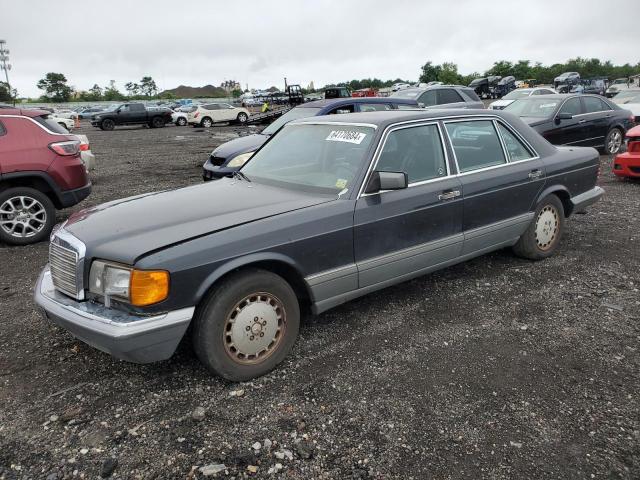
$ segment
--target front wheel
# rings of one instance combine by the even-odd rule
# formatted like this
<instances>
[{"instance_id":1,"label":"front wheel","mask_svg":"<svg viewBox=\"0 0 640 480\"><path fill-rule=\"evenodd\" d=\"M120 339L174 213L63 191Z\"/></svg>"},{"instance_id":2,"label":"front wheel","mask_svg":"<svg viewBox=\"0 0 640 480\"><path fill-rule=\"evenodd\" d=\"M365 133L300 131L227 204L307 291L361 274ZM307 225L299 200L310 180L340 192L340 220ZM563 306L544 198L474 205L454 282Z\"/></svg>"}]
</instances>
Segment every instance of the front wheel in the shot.
<instances>
[{"instance_id":1,"label":"front wheel","mask_svg":"<svg viewBox=\"0 0 640 480\"><path fill-rule=\"evenodd\" d=\"M103 130L109 131L113 130L115 126L115 122L113 120L109 119L104 119L100 124L100 129Z\"/></svg>"},{"instance_id":2,"label":"front wheel","mask_svg":"<svg viewBox=\"0 0 640 480\"><path fill-rule=\"evenodd\" d=\"M618 128L612 128L608 133L605 140L605 152L610 155L616 154L620 151L623 141L623 135L622 131Z\"/></svg>"},{"instance_id":3,"label":"front wheel","mask_svg":"<svg viewBox=\"0 0 640 480\"><path fill-rule=\"evenodd\" d=\"M556 195L551 194L544 198L537 207L533 220L525 232L513 247L513 251L518 256L532 260L540 260L549 257L554 254L560 242L563 233L565 217L563 204Z\"/></svg>"},{"instance_id":4,"label":"front wheel","mask_svg":"<svg viewBox=\"0 0 640 480\"><path fill-rule=\"evenodd\" d=\"M186 118L182 117L179 117L176 121L176 125L179 126L183 126L187 125L187 121Z\"/></svg>"},{"instance_id":5,"label":"front wheel","mask_svg":"<svg viewBox=\"0 0 640 480\"><path fill-rule=\"evenodd\" d=\"M153 117L150 123L151 128L159 128L164 127L165 123L162 117L156 116L157 117Z\"/></svg>"},{"instance_id":6,"label":"front wheel","mask_svg":"<svg viewBox=\"0 0 640 480\"><path fill-rule=\"evenodd\" d=\"M300 318L299 303L291 286L281 277L268 271L257 269L251 269L232 274L221 282L208 296L199 307L194 318L193 341L194 349L201 362L212 372L228 380L235 381L246 381L266 374L282 361L291 350L298 334Z\"/></svg>"},{"instance_id":7,"label":"front wheel","mask_svg":"<svg viewBox=\"0 0 640 480\"><path fill-rule=\"evenodd\" d=\"M27 187L8 188L0 194L0 241L13 245L24 245L38 242L47 238L50 234L55 221L55 208L51 200L41 191Z\"/></svg>"}]
</instances>

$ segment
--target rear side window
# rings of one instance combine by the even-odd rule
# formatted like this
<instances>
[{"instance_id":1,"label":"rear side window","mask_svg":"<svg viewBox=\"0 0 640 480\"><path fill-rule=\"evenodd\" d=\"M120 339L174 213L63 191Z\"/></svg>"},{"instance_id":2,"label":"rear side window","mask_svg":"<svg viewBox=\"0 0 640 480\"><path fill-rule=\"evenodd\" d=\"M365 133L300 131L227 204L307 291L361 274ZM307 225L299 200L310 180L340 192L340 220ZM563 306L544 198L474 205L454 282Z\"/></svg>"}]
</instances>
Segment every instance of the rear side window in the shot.
<instances>
[{"instance_id":1,"label":"rear side window","mask_svg":"<svg viewBox=\"0 0 640 480\"><path fill-rule=\"evenodd\" d=\"M603 111L610 110L609 106L605 102L595 97L584 96L583 99L586 113L591 113Z\"/></svg>"},{"instance_id":2,"label":"rear side window","mask_svg":"<svg viewBox=\"0 0 640 480\"><path fill-rule=\"evenodd\" d=\"M418 182L446 176L447 172L442 144L437 126L433 125L427 125L396 130L391 132L387 138L376 168L379 171L406 172L410 183Z\"/></svg>"},{"instance_id":3,"label":"rear side window","mask_svg":"<svg viewBox=\"0 0 640 480\"><path fill-rule=\"evenodd\" d=\"M429 90L427 91L426 91L419 97L418 102L424 104L425 107L437 105L436 95L436 91L434 90Z\"/></svg>"},{"instance_id":4,"label":"rear side window","mask_svg":"<svg viewBox=\"0 0 640 480\"><path fill-rule=\"evenodd\" d=\"M391 106L389 104L379 103L373 103L369 104L359 104L361 113L362 112L381 111L391 110Z\"/></svg>"},{"instance_id":5,"label":"rear side window","mask_svg":"<svg viewBox=\"0 0 640 480\"><path fill-rule=\"evenodd\" d=\"M201 107L207 110L216 110L220 109L220 106L217 104L206 104Z\"/></svg>"},{"instance_id":6,"label":"rear side window","mask_svg":"<svg viewBox=\"0 0 640 480\"><path fill-rule=\"evenodd\" d=\"M461 173L467 172L498 165L505 164L506 160L503 149L492 121L486 120L480 120L476 121L468 121L447 123L446 128L454 150L458 167Z\"/></svg>"},{"instance_id":7,"label":"rear side window","mask_svg":"<svg viewBox=\"0 0 640 480\"><path fill-rule=\"evenodd\" d=\"M4 135L6 134L6 130L2 122L0 122L0 136Z\"/></svg>"},{"instance_id":8,"label":"rear side window","mask_svg":"<svg viewBox=\"0 0 640 480\"><path fill-rule=\"evenodd\" d=\"M473 101L481 101L481 99L479 98L474 90L470 88L465 88L460 90L468 97Z\"/></svg>"},{"instance_id":9,"label":"rear side window","mask_svg":"<svg viewBox=\"0 0 640 480\"><path fill-rule=\"evenodd\" d=\"M67 130L53 120L49 119L47 114L47 116L40 116L32 117L34 121L35 121L39 124L44 127L48 130L54 133L63 134L68 134Z\"/></svg>"},{"instance_id":10,"label":"rear side window","mask_svg":"<svg viewBox=\"0 0 640 480\"><path fill-rule=\"evenodd\" d=\"M502 124L498 123L498 128L507 152L510 162L515 162L529 159L533 157L533 155L525 145L510 131Z\"/></svg>"},{"instance_id":11,"label":"rear side window","mask_svg":"<svg viewBox=\"0 0 640 480\"><path fill-rule=\"evenodd\" d=\"M582 113L581 108L580 99L575 97L567 100L560 109L559 113L568 113L572 115L578 115Z\"/></svg>"},{"instance_id":12,"label":"rear side window","mask_svg":"<svg viewBox=\"0 0 640 480\"><path fill-rule=\"evenodd\" d=\"M461 96L453 89L446 88L448 89L437 89L437 104L446 104L464 102Z\"/></svg>"}]
</instances>

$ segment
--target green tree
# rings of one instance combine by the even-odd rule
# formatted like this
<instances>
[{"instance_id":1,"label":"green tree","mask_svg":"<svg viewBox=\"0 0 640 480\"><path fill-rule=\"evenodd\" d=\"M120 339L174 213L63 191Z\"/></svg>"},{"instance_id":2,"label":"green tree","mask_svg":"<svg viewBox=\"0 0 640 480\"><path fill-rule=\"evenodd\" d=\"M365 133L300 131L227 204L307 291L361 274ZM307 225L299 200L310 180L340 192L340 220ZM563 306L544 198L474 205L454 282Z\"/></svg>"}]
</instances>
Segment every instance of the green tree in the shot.
<instances>
[{"instance_id":1,"label":"green tree","mask_svg":"<svg viewBox=\"0 0 640 480\"><path fill-rule=\"evenodd\" d=\"M102 100L103 95L102 93L102 89L99 85L95 84L94 85L88 92L90 97L88 100L91 101L97 101Z\"/></svg>"},{"instance_id":2,"label":"green tree","mask_svg":"<svg viewBox=\"0 0 640 480\"><path fill-rule=\"evenodd\" d=\"M67 80L64 74L58 73L50 72L44 76L46 77L38 81L37 87L45 92L43 96L44 99L54 102L68 102L73 90L67 84Z\"/></svg>"},{"instance_id":3,"label":"green tree","mask_svg":"<svg viewBox=\"0 0 640 480\"><path fill-rule=\"evenodd\" d=\"M243 92L239 89L234 89L231 93L234 98L237 98L241 96Z\"/></svg>"},{"instance_id":4,"label":"green tree","mask_svg":"<svg viewBox=\"0 0 640 480\"><path fill-rule=\"evenodd\" d=\"M457 64L448 62L444 62L441 67L441 70L438 76L438 80L446 84L456 84L460 83L461 77L458 73L458 69Z\"/></svg>"},{"instance_id":5,"label":"green tree","mask_svg":"<svg viewBox=\"0 0 640 480\"><path fill-rule=\"evenodd\" d=\"M119 91L115 85L115 80L110 80L109 86L105 88L103 95L104 100L112 101L115 100L122 100L126 97Z\"/></svg>"},{"instance_id":6,"label":"green tree","mask_svg":"<svg viewBox=\"0 0 640 480\"><path fill-rule=\"evenodd\" d=\"M13 102L14 98L17 96L17 92L15 90L11 91L10 90L9 85L5 82L0 82L0 102L4 102L8 103Z\"/></svg>"},{"instance_id":7,"label":"green tree","mask_svg":"<svg viewBox=\"0 0 640 480\"><path fill-rule=\"evenodd\" d=\"M129 82L125 84L125 90L128 92L128 96L131 97L139 94L140 88L138 84L131 82Z\"/></svg>"},{"instance_id":8,"label":"green tree","mask_svg":"<svg viewBox=\"0 0 640 480\"><path fill-rule=\"evenodd\" d=\"M439 81L439 78L442 68L440 65L433 65L431 61L427 61L422 67L422 70L419 79L420 82L427 83L433 81Z\"/></svg>"},{"instance_id":9,"label":"green tree","mask_svg":"<svg viewBox=\"0 0 640 480\"><path fill-rule=\"evenodd\" d=\"M140 90L142 94L148 97L156 96L158 90L157 86L154 80L149 76L144 76L140 81Z\"/></svg>"}]
</instances>

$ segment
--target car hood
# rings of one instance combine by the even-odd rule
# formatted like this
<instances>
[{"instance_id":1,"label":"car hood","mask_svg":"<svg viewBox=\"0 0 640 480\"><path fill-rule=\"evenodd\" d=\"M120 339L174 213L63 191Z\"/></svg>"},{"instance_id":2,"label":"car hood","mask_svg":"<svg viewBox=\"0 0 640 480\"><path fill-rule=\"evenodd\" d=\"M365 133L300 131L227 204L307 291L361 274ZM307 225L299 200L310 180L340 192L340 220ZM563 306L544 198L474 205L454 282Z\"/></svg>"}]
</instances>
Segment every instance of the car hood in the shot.
<instances>
[{"instance_id":1,"label":"car hood","mask_svg":"<svg viewBox=\"0 0 640 480\"><path fill-rule=\"evenodd\" d=\"M491 103L490 106L497 107L504 107L509 105L514 102L514 100L506 99L499 99L501 100L497 100Z\"/></svg>"},{"instance_id":2,"label":"car hood","mask_svg":"<svg viewBox=\"0 0 640 480\"><path fill-rule=\"evenodd\" d=\"M155 192L110 202L80 211L72 215L64 225L64 229L83 242L87 250L87 257L100 258L132 265L145 254L198 237L269 217L335 200L338 196L305 193L242 180L223 179L216 181L170 191Z\"/></svg>"},{"instance_id":3,"label":"car hood","mask_svg":"<svg viewBox=\"0 0 640 480\"><path fill-rule=\"evenodd\" d=\"M640 116L640 103L619 103L618 105L622 108L629 111L635 116Z\"/></svg>"},{"instance_id":4,"label":"car hood","mask_svg":"<svg viewBox=\"0 0 640 480\"><path fill-rule=\"evenodd\" d=\"M210 155L213 156L223 158L230 160L237 155L255 151L267 141L269 137L268 135L258 134L253 134L251 135L243 136L225 143L216 148Z\"/></svg>"}]
</instances>

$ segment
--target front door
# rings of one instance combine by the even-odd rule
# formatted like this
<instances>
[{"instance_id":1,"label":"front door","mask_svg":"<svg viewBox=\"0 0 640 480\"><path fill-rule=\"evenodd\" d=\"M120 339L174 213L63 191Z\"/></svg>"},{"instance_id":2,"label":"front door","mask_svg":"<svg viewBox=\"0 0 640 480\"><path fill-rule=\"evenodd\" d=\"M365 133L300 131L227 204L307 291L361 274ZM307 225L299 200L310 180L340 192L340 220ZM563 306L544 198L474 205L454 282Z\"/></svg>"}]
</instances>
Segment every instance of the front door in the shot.
<instances>
[{"instance_id":1,"label":"front door","mask_svg":"<svg viewBox=\"0 0 640 480\"><path fill-rule=\"evenodd\" d=\"M424 273L435 266L457 257L462 246L462 201L460 181L451 174L438 123L420 125L398 127L390 131L384 140L384 145L373 171L402 171L408 174L409 186L405 189L361 195L357 201L354 216L354 248L359 277L360 288L382 283L400 277L408 278L417 273Z\"/></svg>"},{"instance_id":2,"label":"front door","mask_svg":"<svg viewBox=\"0 0 640 480\"><path fill-rule=\"evenodd\" d=\"M587 136L587 120L583 115L582 105L579 97L574 97L565 101L561 106L556 115L553 129L545 133L545 138L554 145L583 145ZM569 119L560 119L556 116L562 113L569 114L573 117Z\"/></svg>"},{"instance_id":3,"label":"front door","mask_svg":"<svg viewBox=\"0 0 640 480\"><path fill-rule=\"evenodd\" d=\"M463 228L465 238L463 254L469 254L491 248L518 238L522 234L533 218L532 210L536 199L545 183L545 171L543 163L518 135L501 122L494 120L484 120L445 121L445 127L454 152L464 199Z\"/></svg>"}]
</instances>

